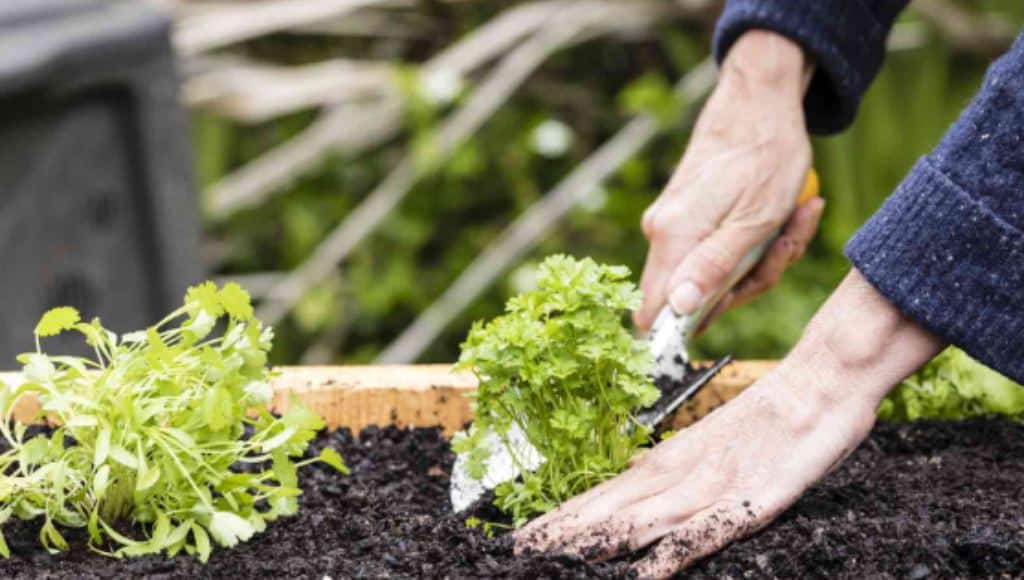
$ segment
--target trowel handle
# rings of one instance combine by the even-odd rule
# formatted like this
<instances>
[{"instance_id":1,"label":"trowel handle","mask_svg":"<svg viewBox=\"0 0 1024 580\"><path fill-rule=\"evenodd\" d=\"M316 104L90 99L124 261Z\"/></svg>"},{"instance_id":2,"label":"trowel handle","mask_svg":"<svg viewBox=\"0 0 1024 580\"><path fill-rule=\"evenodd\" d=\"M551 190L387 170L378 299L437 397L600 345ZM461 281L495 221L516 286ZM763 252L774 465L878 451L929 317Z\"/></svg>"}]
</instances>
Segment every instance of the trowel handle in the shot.
<instances>
[{"instance_id":1,"label":"trowel handle","mask_svg":"<svg viewBox=\"0 0 1024 580\"><path fill-rule=\"evenodd\" d=\"M766 252L781 234L781 228L771 236L750 250L740 261L731 273L719 291L714 294L707 300L689 317L686 330L688 335L701 325L707 316L715 307L724 295L728 292L760 262ZM819 195L819 177L812 167L808 172L805 182L797 201L797 206L804 204Z\"/></svg>"}]
</instances>

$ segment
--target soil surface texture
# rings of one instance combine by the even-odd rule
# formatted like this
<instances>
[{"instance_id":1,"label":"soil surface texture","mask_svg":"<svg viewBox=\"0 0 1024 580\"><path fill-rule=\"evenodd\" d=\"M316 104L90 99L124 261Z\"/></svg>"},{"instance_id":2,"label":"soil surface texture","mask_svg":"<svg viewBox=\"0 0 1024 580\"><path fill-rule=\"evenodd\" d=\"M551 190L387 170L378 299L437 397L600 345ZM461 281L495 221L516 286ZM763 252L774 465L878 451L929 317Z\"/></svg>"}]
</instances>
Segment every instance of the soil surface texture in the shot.
<instances>
[{"instance_id":1,"label":"soil surface texture","mask_svg":"<svg viewBox=\"0 0 1024 580\"><path fill-rule=\"evenodd\" d=\"M772 525L755 536L731 546L689 571L686 578L897 578L1024 577L1024 427L1005 422L980 420L961 423L920 423L908 426L880 425L852 456ZM488 538L479 530L464 526L465 515L451 516L448 500L448 474L454 457L436 429L403 430L368 428L357 441L346 431L322 435L309 450L313 454L326 444L340 450L353 472L347 477L317 466L304 468L300 514L270 524L266 532L232 550L217 549L206 566L187 556L115 560L87 551L83 535L72 533L73 551L50 556L37 543L38 524L10 522L3 527L13 556L0 564L1 578L324 578L603 578L628 577L628 562L591 565L563 555L514 556L508 538ZM495 521L497 514L483 512L479 516Z\"/></svg>"}]
</instances>

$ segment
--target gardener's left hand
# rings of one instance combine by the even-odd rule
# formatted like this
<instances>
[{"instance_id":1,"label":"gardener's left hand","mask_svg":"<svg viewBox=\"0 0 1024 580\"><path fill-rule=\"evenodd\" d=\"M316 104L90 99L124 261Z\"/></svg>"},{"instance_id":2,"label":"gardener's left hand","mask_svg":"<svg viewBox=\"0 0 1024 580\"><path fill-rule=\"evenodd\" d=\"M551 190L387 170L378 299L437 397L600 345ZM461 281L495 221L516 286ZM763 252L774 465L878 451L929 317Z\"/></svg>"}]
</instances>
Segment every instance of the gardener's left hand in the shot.
<instances>
[{"instance_id":1,"label":"gardener's left hand","mask_svg":"<svg viewBox=\"0 0 1024 580\"><path fill-rule=\"evenodd\" d=\"M822 420L814 416L812 406L782 379L785 373L775 373L705 420L667 440L643 456L635 466L618 477L564 504L560 509L533 522L518 534L522 546L578 554L589 560L601 560L641 548L661 538L662 542L634 566L641 577L663 578L769 523L865 437L873 422L872 409L831 413Z\"/></svg>"},{"instance_id":2,"label":"gardener's left hand","mask_svg":"<svg viewBox=\"0 0 1024 580\"><path fill-rule=\"evenodd\" d=\"M634 566L641 577L664 578L768 524L863 441L874 423L876 407L886 391L938 352L942 343L904 316L853 271L815 318L792 353L776 369L719 410L651 450L625 473L565 503L556 511L544 516L517 532L517 548L574 553L598 561L662 540Z\"/></svg>"}]
</instances>

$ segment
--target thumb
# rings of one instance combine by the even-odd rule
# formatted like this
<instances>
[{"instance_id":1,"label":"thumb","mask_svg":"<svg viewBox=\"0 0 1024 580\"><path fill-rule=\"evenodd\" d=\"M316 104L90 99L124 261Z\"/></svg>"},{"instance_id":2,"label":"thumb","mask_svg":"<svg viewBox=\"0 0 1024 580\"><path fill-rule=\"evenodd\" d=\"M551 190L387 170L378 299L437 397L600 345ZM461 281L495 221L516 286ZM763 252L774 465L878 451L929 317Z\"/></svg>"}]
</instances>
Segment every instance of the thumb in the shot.
<instances>
[{"instance_id":1,"label":"thumb","mask_svg":"<svg viewBox=\"0 0 1024 580\"><path fill-rule=\"evenodd\" d=\"M734 271L755 247L771 235L767 228L724 224L695 247L683 260L669 280L668 292L669 302L677 314L684 315L692 314L724 286ZM744 265L748 268L754 265L751 263Z\"/></svg>"}]
</instances>

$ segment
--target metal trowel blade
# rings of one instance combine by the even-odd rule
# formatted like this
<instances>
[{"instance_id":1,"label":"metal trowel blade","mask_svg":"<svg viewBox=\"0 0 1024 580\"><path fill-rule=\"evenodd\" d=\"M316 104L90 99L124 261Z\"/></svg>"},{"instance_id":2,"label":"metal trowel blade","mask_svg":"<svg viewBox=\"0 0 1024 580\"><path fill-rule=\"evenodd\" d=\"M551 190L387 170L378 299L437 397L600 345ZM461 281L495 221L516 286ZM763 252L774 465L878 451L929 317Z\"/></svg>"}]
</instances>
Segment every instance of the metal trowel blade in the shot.
<instances>
[{"instance_id":1,"label":"metal trowel blade","mask_svg":"<svg viewBox=\"0 0 1024 580\"><path fill-rule=\"evenodd\" d=\"M680 381L658 381L656 376L656 383L662 391L661 398L653 405L637 414L637 418L639 422L651 427L655 427L667 417L673 413L685 402L691 398L715 376L721 369L732 361L732 356L726 356L708 367L689 369Z\"/></svg>"}]
</instances>

